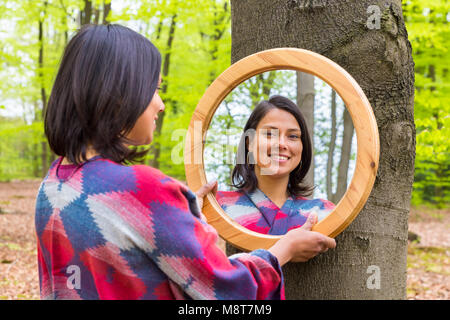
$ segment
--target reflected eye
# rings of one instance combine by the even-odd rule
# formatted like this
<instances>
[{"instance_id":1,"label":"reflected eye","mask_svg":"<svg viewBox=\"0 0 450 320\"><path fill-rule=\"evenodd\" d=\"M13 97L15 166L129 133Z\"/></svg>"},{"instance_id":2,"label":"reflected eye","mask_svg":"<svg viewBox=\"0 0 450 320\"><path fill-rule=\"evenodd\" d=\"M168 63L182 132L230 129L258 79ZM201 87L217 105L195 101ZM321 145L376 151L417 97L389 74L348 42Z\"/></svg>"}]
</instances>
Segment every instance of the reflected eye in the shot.
<instances>
[{"instance_id":1,"label":"reflected eye","mask_svg":"<svg viewBox=\"0 0 450 320\"><path fill-rule=\"evenodd\" d=\"M267 137L276 137L278 136L277 133L278 132L268 131L263 131L263 135L265 135Z\"/></svg>"},{"instance_id":2,"label":"reflected eye","mask_svg":"<svg viewBox=\"0 0 450 320\"><path fill-rule=\"evenodd\" d=\"M264 134L267 139L272 139L270 140L275 139L276 139L278 135L275 133L267 132Z\"/></svg>"}]
</instances>

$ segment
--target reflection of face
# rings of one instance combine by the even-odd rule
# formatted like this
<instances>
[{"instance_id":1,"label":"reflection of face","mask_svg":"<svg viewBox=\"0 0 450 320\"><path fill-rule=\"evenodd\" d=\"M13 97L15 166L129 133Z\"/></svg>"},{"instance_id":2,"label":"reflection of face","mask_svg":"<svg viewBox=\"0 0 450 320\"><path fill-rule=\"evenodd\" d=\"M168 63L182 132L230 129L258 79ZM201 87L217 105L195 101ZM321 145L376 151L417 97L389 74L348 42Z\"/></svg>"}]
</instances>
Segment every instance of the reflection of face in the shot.
<instances>
[{"instance_id":1,"label":"reflection of face","mask_svg":"<svg viewBox=\"0 0 450 320\"><path fill-rule=\"evenodd\" d=\"M126 137L130 139L137 145L142 145L149 144L153 139L153 132L156 128L156 120L158 117L158 113L164 111L165 107L163 102L159 94L158 90L161 83L161 76L159 79L158 87L154 94L152 99L146 109L138 119L134 127Z\"/></svg>"},{"instance_id":2,"label":"reflection of face","mask_svg":"<svg viewBox=\"0 0 450 320\"><path fill-rule=\"evenodd\" d=\"M288 175L300 164L303 146L301 140L301 134L300 127L295 117L288 112L278 108L274 108L265 115L258 124L256 131L257 145L255 150L255 144L251 143L249 149L256 157L256 166L260 168L265 168L265 174L280 176Z\"/></svg>"}]
</instances>

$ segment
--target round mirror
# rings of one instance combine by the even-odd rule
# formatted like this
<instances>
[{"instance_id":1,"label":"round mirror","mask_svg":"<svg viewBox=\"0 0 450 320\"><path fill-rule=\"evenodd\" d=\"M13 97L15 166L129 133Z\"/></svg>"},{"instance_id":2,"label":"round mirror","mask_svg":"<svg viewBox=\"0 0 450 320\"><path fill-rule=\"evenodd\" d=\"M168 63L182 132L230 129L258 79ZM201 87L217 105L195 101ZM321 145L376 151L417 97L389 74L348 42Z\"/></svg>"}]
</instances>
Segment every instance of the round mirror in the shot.
<instances>
[{"instance_id":1,"label":"round mirror","mask_svg":"<svg viewBox=\"0 0 450 320\"><path fill-rule=\"evenodd\" d=\"M318 213L319 223L312 229L332 237L340 233L358 214L368 197L374 182L378 165L379 141L375 118L366 97L354 79L343 69L327 58L306 50L290 48L281 48L260 52L242 59L223 72L206 91L194 112L186 138L185 155L186 178L190 189L195 190L208 181L216 178L219 182L219 190L216 196L209 194L205 199L203 213L224 239L243 250L253 250L259 248L268 248L290 229L301 226L312 211Z\"/></svg>"},{"instance_id":2,"label":"round mirror","mask_svg":"<svg viewBox=\"0 0 450 320\"><path fill-rule=\"evenodd\" d=\"M354 171L356 159L356 141L352 120L340 96L325 82L311 74L290 70L274 70L259 74L243 82L234 89L217 108L207 132L204 147L204 168L208 181L218 180L218 192L215 198L228 216L247 229L264 234L281 235L292 229L303 225L310 213L316 212L319 221L323 220L335 207L346 191ZM259 154L249 150L248 143L253 136ZM300 184L299 188L290 187Z\"/></svg>"}]
</instances>

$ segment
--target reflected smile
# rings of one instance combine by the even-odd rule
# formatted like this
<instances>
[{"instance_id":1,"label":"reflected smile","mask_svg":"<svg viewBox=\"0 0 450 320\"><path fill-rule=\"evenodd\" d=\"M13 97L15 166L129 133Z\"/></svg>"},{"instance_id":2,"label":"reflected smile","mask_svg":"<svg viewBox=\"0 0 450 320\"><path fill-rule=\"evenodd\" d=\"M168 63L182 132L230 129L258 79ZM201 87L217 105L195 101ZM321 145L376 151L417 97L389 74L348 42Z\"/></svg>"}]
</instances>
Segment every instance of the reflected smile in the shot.
<instances>
[{"instance_id":1,"label":"reflected smile","mask_svg":"<svg viewBox=\"0 0 450 320\"><path fill-rule=\"evenodd\" d=\"M290 159L290 157L286 155L278 154L269 154L269 157L274 160L279 161L286 161Z\"/></svg>"}]
</instances>

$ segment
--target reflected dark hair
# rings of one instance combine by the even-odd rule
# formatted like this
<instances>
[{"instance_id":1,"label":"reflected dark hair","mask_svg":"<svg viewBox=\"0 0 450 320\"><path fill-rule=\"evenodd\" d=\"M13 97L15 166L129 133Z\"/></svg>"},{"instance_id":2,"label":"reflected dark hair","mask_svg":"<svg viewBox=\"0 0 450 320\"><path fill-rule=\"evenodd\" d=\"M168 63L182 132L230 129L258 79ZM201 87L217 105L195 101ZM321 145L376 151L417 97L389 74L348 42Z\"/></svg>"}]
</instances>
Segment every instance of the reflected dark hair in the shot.
<instances>
[{"instance_id":1,"label":"reflected dark hair","mask_svg":"<svg viewBox=\"0 0 450 320\"><path fill-rule=\"evenodd\" d=\"M161 65L161 55L155 46L145 37L126 27L119 25L86 25L72 38L65 49L44 116L45 134L54 153L65 157L75 164L79 164L87 160L86 153L89 145L102 156L118 163L122 163L139 161L148 151L148 149L129 148L124 144L133 144L126 137L149 104L157 88Z\"/></svg>"},{"instance_id":2,"label":"reflected dark hair","mask_svg":"<svg viewBox=\"0 0 450 320\"><path fill-rule=\"evenodd\" d=\"M272 97L267 101L263 101L258 104L253 111L248 119L244 129L244 133L241 138L238 148L236 165L232 172L231 181L233 187L249 192L253 191L258 187L258 183L256 175L254 171L254 164L248 163L247 158L249 153L248 148L248 139L252 137L259 123L270 110L276 109L280 109L288 112L294 116L298 123L301 131L301 140L303 147L300 164L289 174L288 190L289 196L301 196L306 197L311 195L315 187L303 184L303 180L307 173L311 165L312 157L312 148L311 139L306 124L306 122L298 106L288 98L277 95Z\"/></svg>"}]
</instances>

